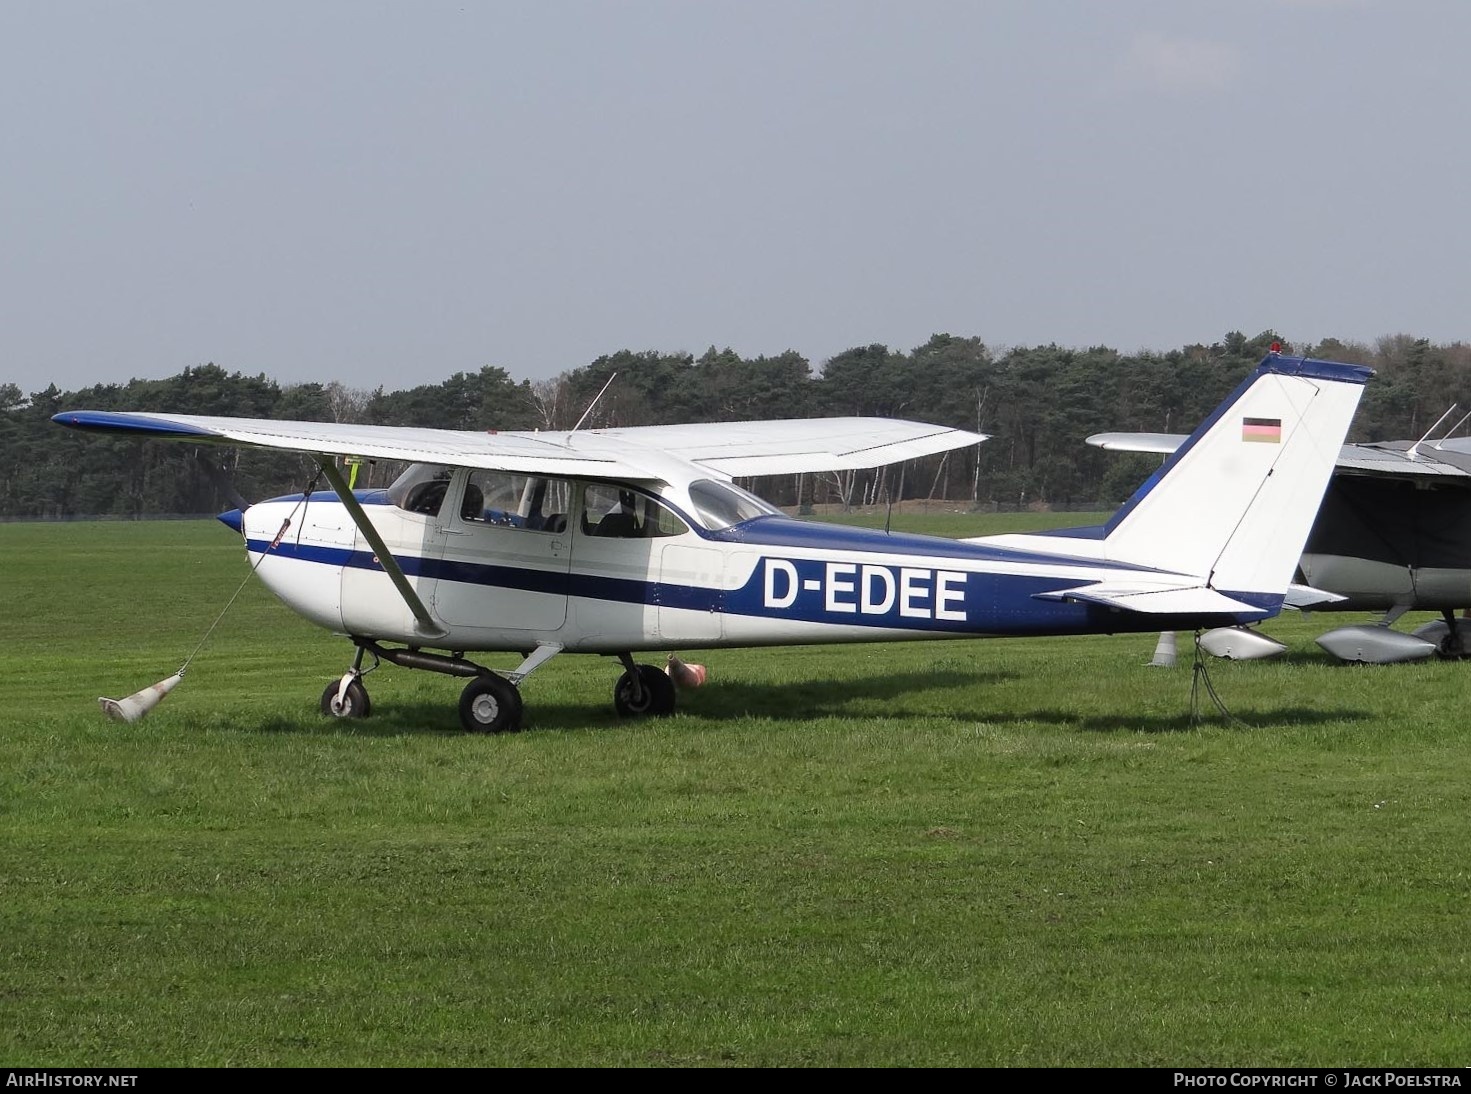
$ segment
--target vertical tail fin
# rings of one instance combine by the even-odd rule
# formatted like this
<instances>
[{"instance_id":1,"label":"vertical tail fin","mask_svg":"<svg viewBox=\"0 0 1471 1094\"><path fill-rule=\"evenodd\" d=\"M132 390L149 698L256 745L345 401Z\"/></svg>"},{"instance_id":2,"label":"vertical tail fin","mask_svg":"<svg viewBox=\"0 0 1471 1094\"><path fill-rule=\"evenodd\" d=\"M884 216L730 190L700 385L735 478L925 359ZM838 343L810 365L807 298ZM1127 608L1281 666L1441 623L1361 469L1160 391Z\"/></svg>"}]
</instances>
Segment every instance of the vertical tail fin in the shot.
<instances>
[{"instance_id":1,"label":"vertical tail fin","mask_svg":"<svg viewBox=\"0 0 1471 1094\"><path fill-rule=\"evenodd\" d=\"M1373 370L1353 365L1271 354L1174 453L1105 526L1104 553L1109 560L1202 577L1217 591L1282 596L1290 583L1365 384Z\"/></svg>"}]
</instances>

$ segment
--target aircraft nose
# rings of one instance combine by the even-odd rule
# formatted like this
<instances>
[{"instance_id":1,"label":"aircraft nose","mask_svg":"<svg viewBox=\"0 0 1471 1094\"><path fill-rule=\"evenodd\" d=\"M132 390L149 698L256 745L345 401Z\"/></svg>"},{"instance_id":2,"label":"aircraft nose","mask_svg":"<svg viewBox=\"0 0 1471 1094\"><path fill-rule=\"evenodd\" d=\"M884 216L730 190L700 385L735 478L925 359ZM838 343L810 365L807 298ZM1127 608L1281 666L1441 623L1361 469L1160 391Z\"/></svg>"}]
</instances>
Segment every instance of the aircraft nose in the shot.
<instances>
[{"instance_id":1,"label":"aircraft nose","mask_svg":"<svg viewBox=\"0 0 1471 1094\"><path fill-rule=\"evenodd\" d=\"M237 508L218 515L216 519L238 533L243 533L243 513L241 509Z\"/></svg>"}]
</instances>

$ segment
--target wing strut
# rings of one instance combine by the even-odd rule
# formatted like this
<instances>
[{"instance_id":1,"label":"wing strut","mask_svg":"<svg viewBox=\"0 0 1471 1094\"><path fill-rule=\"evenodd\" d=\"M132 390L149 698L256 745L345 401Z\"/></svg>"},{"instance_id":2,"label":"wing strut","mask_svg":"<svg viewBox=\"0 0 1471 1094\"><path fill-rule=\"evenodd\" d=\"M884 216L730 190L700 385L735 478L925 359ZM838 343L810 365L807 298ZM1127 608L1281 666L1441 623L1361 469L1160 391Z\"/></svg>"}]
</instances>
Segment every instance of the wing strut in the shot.
<instances>
[{"instance_id":1,"label":"wing strut","mask_svg":"<svg viewBox=\"0 0 1471 1094\"><path fill-rule=\"evenodd\" d=\"M357 527L372 548L378 561L397 589L418 622L419 631L429 637L436 637L447 633L434 619L352 492L330 456L319 455L314 457L335 492L349 513Z\"/></svg>"}]
</instances>

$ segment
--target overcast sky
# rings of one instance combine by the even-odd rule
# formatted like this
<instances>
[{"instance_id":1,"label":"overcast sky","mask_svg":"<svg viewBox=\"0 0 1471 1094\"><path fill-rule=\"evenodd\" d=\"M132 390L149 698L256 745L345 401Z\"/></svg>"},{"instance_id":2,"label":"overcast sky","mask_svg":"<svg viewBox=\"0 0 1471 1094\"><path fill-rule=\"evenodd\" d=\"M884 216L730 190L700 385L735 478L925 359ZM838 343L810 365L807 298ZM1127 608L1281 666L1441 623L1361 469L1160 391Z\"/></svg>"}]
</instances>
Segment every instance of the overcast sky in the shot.
<instances>
[{"instance_id":1,"label":"overcast sky","mask_svg":"<svg viewBox=\"0 0 1471 1094\"><path fill-rule=\"evenodd\" d=\"M701 352L711 344L754 356L796 349L817 364L848 347L877 341L907 350L940 330L1002 346L1043 343L1165 349L1273 328L1295 340L1411 333L1444 342L1471 338L1471 71L1471 5L1458 0L934 0L441 3L0 1L0 377L28 391L167 375L204 362L276 378L404 387L493 363L520 379L550 376L622 348Z\"/></svg>"}]
</instances>

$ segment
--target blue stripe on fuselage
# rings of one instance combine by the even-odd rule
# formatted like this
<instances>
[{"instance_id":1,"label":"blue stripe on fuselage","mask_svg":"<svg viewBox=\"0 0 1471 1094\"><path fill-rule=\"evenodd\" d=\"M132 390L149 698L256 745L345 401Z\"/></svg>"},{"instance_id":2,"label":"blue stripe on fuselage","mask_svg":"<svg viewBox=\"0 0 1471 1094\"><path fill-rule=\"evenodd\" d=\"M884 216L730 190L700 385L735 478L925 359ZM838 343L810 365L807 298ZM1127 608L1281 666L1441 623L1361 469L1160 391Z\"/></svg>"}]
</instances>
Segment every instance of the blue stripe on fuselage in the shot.
<instances>
[{"instance_id":1,"label":"blue stripe on fuselage","mask_svg":"<svg viewBox=\"0 0 1471 1094\"><path fill-rule=\"evenodd\" d=\"M1044 553L1004 546L909 533L894 533L800 520L784 516L771 515L755 518L716 533L711 538L754 546L808 549L829 552L885 553L923 558L940 558L997 563L1085 566L1096 569L1138 571L1148 568L1070 555Z\"/></svg>"},{"instance_id":2,"label":"blue stripe on fuselage","mask_svg":"<svg viewBox=\"0 0 1471 1094\"><path fill-rule=\"evenodd\" d=\"M386 488L367 490L352 490L353 497L362 505L393 505ZM320 490L312 493L306 499L308 503L334 503L341 504L341 500L333 490ZM300 493L267 499L259 504L280 503L299 503L304 499Z\"/></svg>"}]
</instances>

